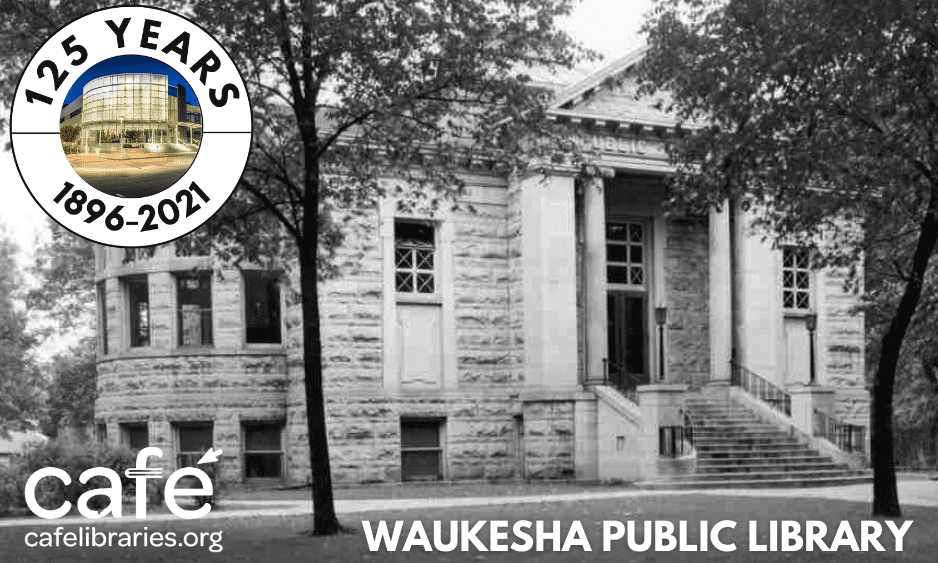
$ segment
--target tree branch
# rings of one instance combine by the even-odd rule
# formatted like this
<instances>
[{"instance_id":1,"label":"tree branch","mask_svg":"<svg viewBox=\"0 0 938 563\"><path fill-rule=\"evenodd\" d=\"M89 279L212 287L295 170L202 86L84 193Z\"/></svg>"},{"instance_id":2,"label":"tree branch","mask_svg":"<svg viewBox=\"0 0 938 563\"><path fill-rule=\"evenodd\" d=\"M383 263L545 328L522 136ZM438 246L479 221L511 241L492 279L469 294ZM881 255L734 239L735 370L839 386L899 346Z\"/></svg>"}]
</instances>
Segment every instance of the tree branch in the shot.
<instances>
[{"instance_id":1,"label":"tree branch","mask_svg":"<svg viewBox=\"0 0 938 563\"><path fill-rule=\"evenodd\" d=\"M302 242L302 233L298 227L293 223L279 210L277 206L264 192L253 185L242 177L241 183L244 188L261 202L265 207L271 211L290 233L295 239L298 244Z\"/></svg>"}]
</instances>

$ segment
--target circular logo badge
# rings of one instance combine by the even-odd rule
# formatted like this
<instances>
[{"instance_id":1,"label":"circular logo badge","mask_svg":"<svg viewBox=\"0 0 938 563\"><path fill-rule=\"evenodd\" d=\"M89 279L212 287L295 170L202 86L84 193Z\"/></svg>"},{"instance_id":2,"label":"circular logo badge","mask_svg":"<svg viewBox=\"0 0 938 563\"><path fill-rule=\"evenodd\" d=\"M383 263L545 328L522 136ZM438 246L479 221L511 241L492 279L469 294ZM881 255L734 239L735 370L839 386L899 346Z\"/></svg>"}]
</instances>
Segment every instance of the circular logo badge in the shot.
<instances>
[{"instance_id":1,"label":"circular logo badge","mask_svg":"<svg viewBox=\"0 0 938 563\"><path fill-rule=\"evenodd\" d=\"M20 174L31 195L50 217L77 235L101 244L125 247L151 246L168 242L192 231L210 218L231 195L245 167L251 143L252 113L243 79L223 47L201 27L176 14L153 8L135 6L104 9L84 16L61 29L40 48L26 67L13 100L10 123L13 152Z\"/></svg>"}]
</instances>

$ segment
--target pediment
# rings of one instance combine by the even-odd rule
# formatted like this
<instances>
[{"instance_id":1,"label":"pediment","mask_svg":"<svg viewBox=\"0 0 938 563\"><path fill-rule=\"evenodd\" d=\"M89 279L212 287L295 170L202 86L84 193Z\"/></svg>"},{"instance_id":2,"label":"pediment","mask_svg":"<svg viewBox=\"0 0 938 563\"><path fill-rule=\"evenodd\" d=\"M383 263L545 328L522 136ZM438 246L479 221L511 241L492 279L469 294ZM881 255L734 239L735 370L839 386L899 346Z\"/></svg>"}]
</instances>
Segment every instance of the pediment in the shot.
<instances>
[{"instance_id":1,"label":"pediment","mask_svg":"<svg viewBox=\"0 0 938 563\"><path fill-rule=\"evenodd\" d=\"M644 58L647 49L642 48L616 60L597 71L589 74L582 79L557 92L549 112L555 119L614 129L631 128L672 129L677 123L677 119L662 109L670 102L665 94L660 93L653 96L639 96L637 70Z\"/></svg>"}]
</instances>

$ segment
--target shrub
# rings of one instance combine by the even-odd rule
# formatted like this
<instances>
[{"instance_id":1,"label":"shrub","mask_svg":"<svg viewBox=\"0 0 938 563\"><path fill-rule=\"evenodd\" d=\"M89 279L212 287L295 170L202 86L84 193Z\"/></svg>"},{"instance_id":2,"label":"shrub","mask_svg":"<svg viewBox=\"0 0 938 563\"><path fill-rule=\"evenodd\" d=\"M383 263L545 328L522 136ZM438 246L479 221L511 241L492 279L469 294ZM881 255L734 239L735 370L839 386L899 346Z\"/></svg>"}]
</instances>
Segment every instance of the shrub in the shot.
<instances>
[{"instance_id":1,"label":"shrub","mask_svg":"<svg viewBox=\"0 0 938 563\"><path fill-rule=\"evenodd\" d=\"M23 493L26 479L23 475L18 466L12 465L9 467L0 467L0 517L7 516L16 509L22 508L26 507L24 494Z\"/></svg>"},{"instance_id":2,"label":"shrub","mask_svg":"<svg viewBox=\"0 0 938 563\"><path fill-rule=\"evenodd\" d=\"M112 469L120 475L122 487L126 486L130 481L124 474L125 469L134 465L135 455L130 449L84 443L68 442L54 440L29 449L15 466L24 486L28 476L41 469L48 467L55 467L63 470L70 476L71 482L67 485L58 479L45 478L40 481L36 488L36 500L38 505L47 509L59 508L66 501L71 502L77 511L77 501L84 492L109 486L109 481L103 477L94 477L84 484L79 481L79 477L85 470L95 467L104 467ZM109 501L106 496L96 495L89 500L89 507L98 510L108 505ZM23 486L19 487L19 495L23 495Z\"/></svg>"}]
</instances>

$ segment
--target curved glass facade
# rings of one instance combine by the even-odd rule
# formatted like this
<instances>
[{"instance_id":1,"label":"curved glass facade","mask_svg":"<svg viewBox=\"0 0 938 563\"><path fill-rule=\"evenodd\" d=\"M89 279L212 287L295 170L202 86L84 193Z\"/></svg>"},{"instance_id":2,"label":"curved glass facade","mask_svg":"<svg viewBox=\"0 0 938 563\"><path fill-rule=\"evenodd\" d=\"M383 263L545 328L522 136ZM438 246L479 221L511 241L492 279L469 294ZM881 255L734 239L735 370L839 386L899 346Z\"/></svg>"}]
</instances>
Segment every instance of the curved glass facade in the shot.
<instances>
[{"instance_id":1,"label":"curved glass facade","mask_svg":"<svg viewBox=\"0 0 938 563\"><path fill-rule=\"evenodd\" d=\"M90 81L83 87L82 124L86 125L120 123L120 117L124 116L124 126L135 124L146 125L176 121L176 108L171 106L167 97L168 77L164 75L144 73L120 74L100 77Z\"/></svg>"}]
</instances>

